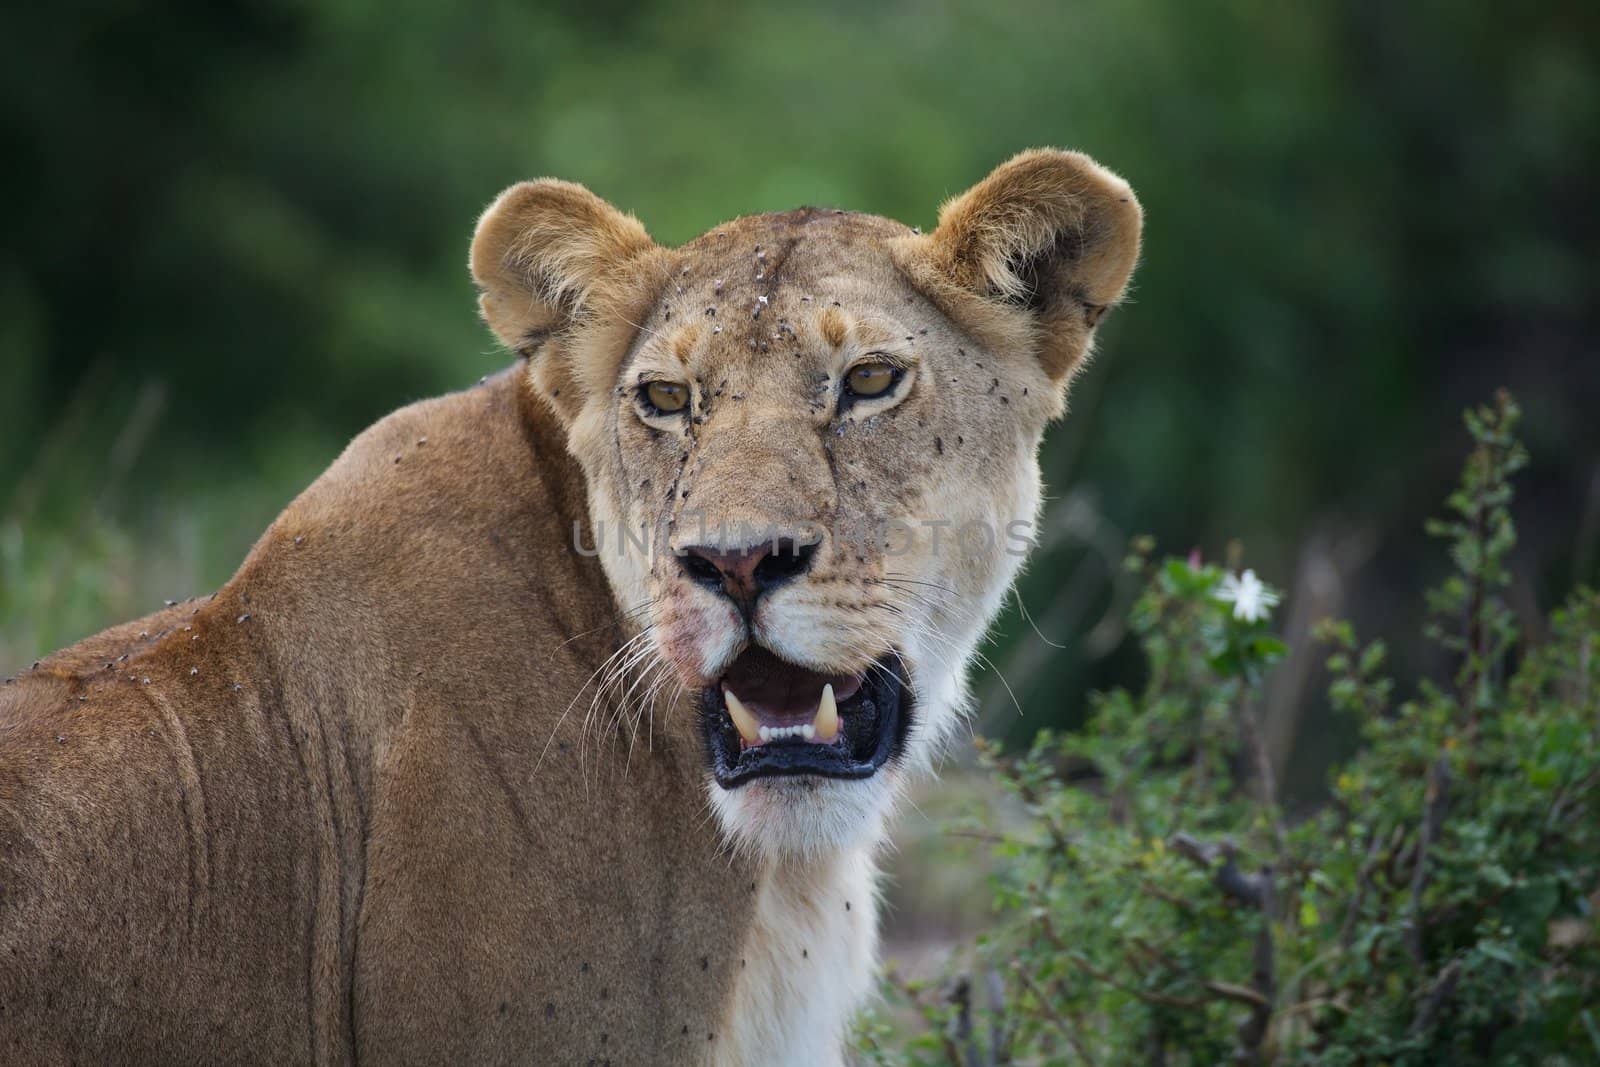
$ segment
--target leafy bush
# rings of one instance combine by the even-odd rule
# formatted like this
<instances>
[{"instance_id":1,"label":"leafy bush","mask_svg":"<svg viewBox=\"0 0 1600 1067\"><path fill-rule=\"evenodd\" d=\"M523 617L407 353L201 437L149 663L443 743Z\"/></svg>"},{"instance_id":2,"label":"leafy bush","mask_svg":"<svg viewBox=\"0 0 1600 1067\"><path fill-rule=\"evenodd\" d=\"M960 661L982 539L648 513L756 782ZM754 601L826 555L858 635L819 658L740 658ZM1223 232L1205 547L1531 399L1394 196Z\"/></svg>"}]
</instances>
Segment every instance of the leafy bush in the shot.
<instances>
[{"instance_id":1,"label":"leafy bush","mask_svg":"<svg viewBox=\"0 0 1600 1067\"><path fill-rule=\"evenodd\" d=\"M858 1027L863 1058L872 1063L1307 1064L1568 1064L1600 1062L1600 930L1593 916L1600 876L1600 594L1581 589L1550 618L1539 641L1526 640L1506 604L1507 554L1515 542L1509 479L1527 459L1514 434L1519 412L1506 395L1466 417L1476 447L1434 533L1448 543L1454 574L1429 595L1429 632L1458 666L1448 685L1418 678L1403 701L1380 642L1362 645L1346 623L1325 622L1333 705L1360 725L1361 748L1334 776L1326 804L1308 816L1291 820L1280 805L1257 719L1263 676L1285 650L1269 631L1270 590L1197 559L1153 562L1146 544L1128 562L1149 581L1132 617L1149 664L1147 684L1098 696L1089 728L1070 737L1046 733L1015 759L987 747L983 759L1028 814L1020 831L999 835L995 926L976 948L977 967L941 983L888 982L888 1001Z\"/></svg>"}]
</instances>

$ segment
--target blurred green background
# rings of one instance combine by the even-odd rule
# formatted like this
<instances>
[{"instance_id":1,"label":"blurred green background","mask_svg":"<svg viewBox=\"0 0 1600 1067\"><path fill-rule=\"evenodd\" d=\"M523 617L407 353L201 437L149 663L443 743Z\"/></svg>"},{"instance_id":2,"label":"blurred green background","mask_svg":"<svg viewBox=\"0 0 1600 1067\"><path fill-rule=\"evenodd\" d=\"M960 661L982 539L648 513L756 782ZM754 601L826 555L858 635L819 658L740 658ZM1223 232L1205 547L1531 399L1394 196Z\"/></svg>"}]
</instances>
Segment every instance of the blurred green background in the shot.
<instances>
[{"instance_id":1,"label":"blurred green background","mask_svg":"<svg viewBox=\"0 0 1600 1067\"><path fill-rule=\"evenodd\" d=\"M1016 150L1041 143L1082 148L1131 180L1147 208L1147 244L1133 299L1102 330L1101 354L1046 446L1050 501L1044 545L990 647L979 728L1015 738L1080 717L1087 691L1137 674L1120 629L1115 565L1132 533L1153 532L1167 550L1240 557L1290 594L1280 618L1292 641L1321 613L1352 613L1369 633L1416 633L1400 611L1443 566L1421 536L1465 449L1457 412L1505 384L1524 402L1534 466L1524 483L1516 598L1530 610L1600 567L1600 56L1600 4L1571 2L1126 2L662 3L67 2L9 8L0 27L0 184L10 211L0 268L0 673L111 622L217 586L276 512L360 429L400 403L467 384L507 363L476 320L464 255L477 212L505 184L540 174L577 179L645 221L659 241L680 242L736 214L808 204L849 206L928 226L938 206ZM1304 650L1275 678L1268 723L1291 791L1315 792L1318 768L1342 747L1339 725L1307 700L1320 656Z\"/></svg>"}]
</instances>

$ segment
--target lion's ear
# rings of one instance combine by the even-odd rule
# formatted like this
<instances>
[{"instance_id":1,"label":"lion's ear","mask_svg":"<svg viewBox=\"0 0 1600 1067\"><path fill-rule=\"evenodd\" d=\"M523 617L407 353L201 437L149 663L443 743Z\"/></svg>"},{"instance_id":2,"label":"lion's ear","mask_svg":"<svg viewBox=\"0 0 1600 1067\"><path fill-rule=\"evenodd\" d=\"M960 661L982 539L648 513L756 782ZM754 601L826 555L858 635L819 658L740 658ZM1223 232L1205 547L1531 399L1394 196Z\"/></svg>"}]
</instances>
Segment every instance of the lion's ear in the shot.
<instances>
[{"instance_id":1,"label":"lion's ear","mask_svg":"<svg viewBox=\"0 0 1600 1067\"><path fill-rule=\"evenodd\" d=\"M613 327L640 321L657 291L649 280L655 256L662 253L639 222L577 184L550 178L512 185L487 208L479 220L470 253L470 271L480 291L480 308L486 323L503 344L533 361L534 379L562 415L570 419L586 394L607 388L629 340Z\"/></svg>"},{"instance_id":2,"label":"lion's ear","mask_svg":"<svg viewBox=\"0 0 1600 1067\"><path fill-rule=\"evenodd\" d=\"M937 230L903 245L896 256L909 275L966 327L998 345L1029 344L1051 380L1064 385L1080 365L1101 315L1123 297L1139 253L1142 212L1128 183L1079 152L1032 150L1013 157L972 188L942 206Z\"/></svg>"}]
</instances>

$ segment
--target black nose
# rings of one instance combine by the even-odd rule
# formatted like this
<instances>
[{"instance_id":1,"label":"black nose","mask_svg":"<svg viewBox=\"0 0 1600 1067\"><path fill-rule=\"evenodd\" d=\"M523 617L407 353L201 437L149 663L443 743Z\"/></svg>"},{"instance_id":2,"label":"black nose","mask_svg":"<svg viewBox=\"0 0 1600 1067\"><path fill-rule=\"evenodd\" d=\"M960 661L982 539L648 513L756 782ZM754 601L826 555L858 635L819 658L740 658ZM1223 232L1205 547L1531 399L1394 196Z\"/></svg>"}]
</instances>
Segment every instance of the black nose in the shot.
<instances>
[{"instance_id":1,"label":"black nose","mask_svg":"<svg viewBox=\"0 0 1600 1067\"><path fill-rule=\"evenodd\" d=\"M810 566L818 546L817 542L801 542L787 537L734 549L709 546L691 546L683 550L678 557L686 573L699 584L722 593L747 606L762 594L803 574Z\"/></svg>"}]
</instances>

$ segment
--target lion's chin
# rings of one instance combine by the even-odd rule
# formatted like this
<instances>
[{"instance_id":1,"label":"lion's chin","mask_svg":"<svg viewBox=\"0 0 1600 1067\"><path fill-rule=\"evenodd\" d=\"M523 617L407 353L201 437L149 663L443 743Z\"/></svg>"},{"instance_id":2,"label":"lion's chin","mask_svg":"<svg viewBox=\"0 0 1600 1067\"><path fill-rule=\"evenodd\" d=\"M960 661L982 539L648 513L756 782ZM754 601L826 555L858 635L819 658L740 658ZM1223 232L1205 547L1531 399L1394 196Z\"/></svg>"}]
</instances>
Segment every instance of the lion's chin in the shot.
<instances>
[{"instance_id":1,"label":"lion's chin","mask_svg":"<svg viewBox=\"0 0 1600 1067\"><path fill-rule=\"evenodd\" d=\"M731 790L709 783L710 802L725 837L740 851L778 861L814 859L851 848L873 845L882 839L898 787L899 776L892 766L868 779L840 779L800 776L765 777Z\"/></svg>"}]
</instances>

